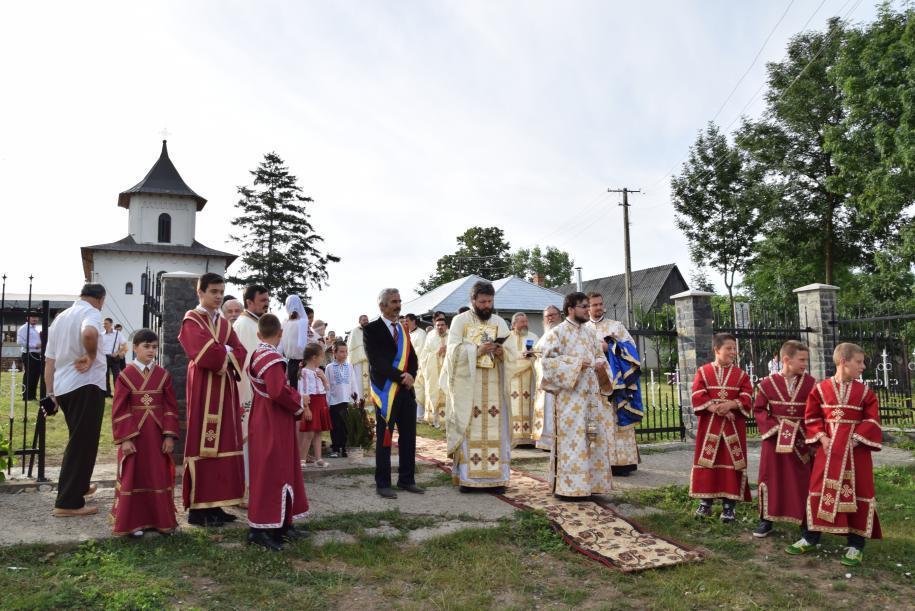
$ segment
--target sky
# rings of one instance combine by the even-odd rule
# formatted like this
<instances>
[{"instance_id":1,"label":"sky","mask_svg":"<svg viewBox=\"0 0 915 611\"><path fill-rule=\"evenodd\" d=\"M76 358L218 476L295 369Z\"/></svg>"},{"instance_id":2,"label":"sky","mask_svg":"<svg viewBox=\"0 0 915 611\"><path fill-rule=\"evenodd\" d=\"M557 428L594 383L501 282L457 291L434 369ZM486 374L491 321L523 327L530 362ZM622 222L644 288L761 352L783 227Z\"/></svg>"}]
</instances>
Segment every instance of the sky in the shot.
<instances>
[{"instance_id":1,"label":"sky","mask_svg":"<svg viewBox=\"0 0 915 611\"><path fill-rule=\"evenodd\" d=\"M676 262L687 279L692 266L684 237L676 230L668 186L700 129L712 118L724 128L762 112L766 62L782 60L788 39L804 29L820 29L835 14L856 22L872 20L876 5L861 0L586 2L486 1L334 1L258 2L14 2L0 6L0 193L4 222L0 262L10 292L24 292L31 273L38 293L77 293L83 279L79 246L111 242L127 235L127 210L117 207L117 195L137 183L157 159L166 129L170 157L189 186L210 201L197 218L197 240L215 249L241 252L228 236L238 189L268 151L278 152L314 203L310 210L315 228L342 262L329 267L330 285L311 298L318 316L339 332L354 326L360 313L376 314L375 296L382 287L399 287L406 302L468 226L502 227L512 248L556 246L570 252L585 279L623 273L622 210L608 188L642 189L631 197L632 269Z\"/></svg>"}]
</instances>

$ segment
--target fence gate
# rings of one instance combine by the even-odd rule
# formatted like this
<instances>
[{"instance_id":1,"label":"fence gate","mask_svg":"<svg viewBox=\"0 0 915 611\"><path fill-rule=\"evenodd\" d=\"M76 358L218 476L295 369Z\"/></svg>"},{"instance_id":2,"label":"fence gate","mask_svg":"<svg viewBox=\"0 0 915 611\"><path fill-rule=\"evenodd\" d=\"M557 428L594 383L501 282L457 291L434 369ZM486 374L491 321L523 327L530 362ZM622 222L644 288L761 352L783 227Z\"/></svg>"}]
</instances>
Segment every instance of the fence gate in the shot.
<instances>
[{"instance_id":1,"label":"fence gate","mask_svg":"<svg viewBox=\"0 0 915 611\"><path fill-rule=\"evenodd\" d=\"M913 404L913 383L915 379L915 314L885 315L857 312L853 313L840 310L834 313L830 323L835 343L850 342L860 345L866 353L864 380L876 393L880 402L880 412L882 424L892 426L915 426L915 408ZM835 367L831 365L830 374L834 373Z\"/></svg>"},{"instance_id":2,"label":"fence gate","mask_svg":"<svg viewBox=\"0 0 915 611\"><path fill-rule=\"evenodd\" d=\"M637 441L645 442L669 439L684 439L686 431L681 409L682 400L679 381L676 320L672 307L666 307L659 311L637 316L636 326L629 330L638 347L642 365L641 385L644 417L635 430Z\"/></svg>"},{"instance_id":3,"label":"fence gate","mask_svg":"<svg viewBox=\"0 0 915 611\"><path fill-rule=\"evenodd\" d=\"M797 307L783 310L755 306L751 304L739 304L736 323L729 310L715 310L713 314L713 333L730 333L736 337L738 346L738 363L747 373L755 389L761 379L780 369L779 351L785 341L792 339L808 342L808 334L814 331L808 326L806 312L802 315ZM750 418L747 422L748 431L756 431L756 419Z\"/></svg>"},{"instance_id":4,"label":"fence gate","mask_svg":"<svg viewBox=\"0 0 915 611\"><path fill-rule=\"evenodd\" d=\"M143 300L143 305L142 326L152 330L160 337L159 346L159 353L156 358L161 362L163 341L161 339L162 322L161 291L162 286L161 277L164 272L152 273L147 265L145 273L141 277L141 289Z\"/></svg>"}]
</instances>

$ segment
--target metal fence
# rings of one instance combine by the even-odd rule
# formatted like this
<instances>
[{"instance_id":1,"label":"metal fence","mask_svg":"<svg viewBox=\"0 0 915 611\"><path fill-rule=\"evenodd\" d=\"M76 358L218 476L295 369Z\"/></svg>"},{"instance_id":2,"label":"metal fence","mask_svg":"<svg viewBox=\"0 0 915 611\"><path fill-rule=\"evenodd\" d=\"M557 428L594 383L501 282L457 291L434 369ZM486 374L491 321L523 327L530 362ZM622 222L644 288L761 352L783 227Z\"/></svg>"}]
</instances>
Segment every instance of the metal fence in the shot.
<instances>
[{"instance_id":1,"label":"metal fence","mask_svg":"<svg viewBox=\"0 0 915 611\"><path fill-rule=\"evenodd\" d=\"M665 306L660 311L637 315L635 327L629 330L638 347L642 366L642 397L644 417L635 430L637 441L683 440L686 432L681 410L682 400L679 382L676 321L673 309Z\"/></svg>"}]
</instances>

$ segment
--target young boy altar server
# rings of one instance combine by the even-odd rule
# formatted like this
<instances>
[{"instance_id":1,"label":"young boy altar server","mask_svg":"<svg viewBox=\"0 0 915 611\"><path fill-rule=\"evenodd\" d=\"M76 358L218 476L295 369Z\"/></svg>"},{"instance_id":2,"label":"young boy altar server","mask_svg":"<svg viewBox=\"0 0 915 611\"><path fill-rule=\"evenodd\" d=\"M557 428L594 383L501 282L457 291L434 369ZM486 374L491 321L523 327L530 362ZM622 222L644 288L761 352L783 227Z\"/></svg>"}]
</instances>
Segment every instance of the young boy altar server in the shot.
<instances>
[{"instance_id":1,"label":"young boy altar server","mask_svg":"<svg viewBox=\"0 0 915 611\"><path fill-rule=\"evenodd\" d=\"M299 393L289 385L286 370L286 360L277 349L282 336L282 325L274 314L264 314L258 321L258 337L260 342L252 355L248 373L253 392L253 399L250 416L248 441L249 447L250 488L248 514L250 529L248 541L274 551L281 550L283 542L308 536L305 532L294 527L292 522L307 515L308 506L300 464L295 421L304 411Z\"/></svg>"},{"instance_id":2,"label":"young boy altar server","mask_svg":"<svg viewBox=\"0 0 915 611\"><path fill-rule=\"evenodd\" d=\"M809 348L798 340L788 340L780 349L780 367L776 367L776 372L760 381L754 404L754 414L762 441L758 480L758 495L760 522L753 535L760 538L765 537L773 530L773 522L785 522L801 526L805 523L807 492L809 484L812 454L805 442L804 412L808 396L815 387L816 380L806 372L809 359Z\"/></svg>"},{"instance_id":3,"label":"young boy altar server","mask_svg":"<svg viewBox=\"0 0 915 611\"><path fill-rule=\"evenodd\" d=\"M702 499L695 515L699 517L711 517L714 498L722 498L723 508L720 518L723 522L732 522L735 518L734 508L737 501L751 501L747 478L746 431L745 419L751 417L752 386L746 373L733 363L737 356L736 337L720 332L713 337L715 361L699 368L692 387L692 405L698 419L696 442L690 484L690 497Z\"/></svg>"},{"instance_id":4,"label":"young boy altar server","mask_svg":"<svg viewBox=\"0 0 915 611\"><path fill-rule=\"evenodd\" d=\"M837 369L835 375L819 383L808 397L805 412L806 442L815 448L815 453L806 508L807 534L786 550L790 554L803 554L818 544L821 532L847 535L848 548L840 563L846 566L859 566L863 559L863 548L867 538L881 539L881 530L877 515L871 452L881 450L882 440L878 400L874 392L859 379L865 368L865 353L858 345L843 342L836 347L833 359Z\"/></svg>"},{"instance_id":5,"label":"young boy altar server","mask_svg":"<svg viewBox=\"0 0 915 611\"><path fill-rule=\"evenodd\" d=\"M176 399L170 374L154 362L158 347L158 336L150 329L140 329L133 336L135 360L121 371L116 381L112 409L112 425L114 442L118 447L118 465L114 504L111 511L114 534L141 538L146 530L156 530L162 533L172 533L177 527L174 493L175 472L172 453L179 429Z\"/></svg>"}]
</instances>

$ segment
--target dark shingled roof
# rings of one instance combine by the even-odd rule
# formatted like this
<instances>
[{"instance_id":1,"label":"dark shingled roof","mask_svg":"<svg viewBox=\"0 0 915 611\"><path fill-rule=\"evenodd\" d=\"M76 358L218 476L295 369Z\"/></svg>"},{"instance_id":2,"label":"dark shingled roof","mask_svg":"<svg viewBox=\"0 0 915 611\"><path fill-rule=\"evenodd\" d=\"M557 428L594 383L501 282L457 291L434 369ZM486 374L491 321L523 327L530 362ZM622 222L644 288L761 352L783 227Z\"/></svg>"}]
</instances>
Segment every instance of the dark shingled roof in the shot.
<instances>
[{"instance_id":1,"label":"dark shingled roof","mask_svg":"<svg viewBox=\"0 0 915 611\"><path fill-rule=\"evenodd\" d=\"M116 242L91 246L81 247L82 256L85 275L88 278L93 267L93 251L108 251L200 256L204 256L225 259L227 268L236 259L237 255L209 248L195 240L191 246L167 244L137 243L132 236L128 236Z\"/></svg>"},{"instance_id":2,"label":"dark shingled roof","mask_svg":"<svg viewBox=\"0 0 915 611\"><path fill-rule=\"evenodd\" d=\"M666 300L667 296L660 296L661 291L671 274L675 275L675 283L683 286L672 294L689 289L675 263L667 265L632 271L633 305L636 310L648 311L652 309L660 297ZM625 312L626 303L624 273L612 276L589 280L582 282L583 292L587 293L592 291L600 293L603 297L605 309L613 313L614 304L620 312ZM561 293L568 294L577 290L576 284L570 283L555 289Z\"/></svg>"},{"instance_id":3,"label":"dark shingled roof","mask_svg":"<svg viewBox=\"0 0 915 611\"><path fill-rule=\"evenodd\" d=\"M163 139L160 157L152 168L142 180L135 186L119 194L118 203L120 207L128 208L130 199L132 195L141 193L191 197L197 202L197 211L201 210L208 201L194 192L183 180L168 155L166 141Z\"/></svg>"}]
</instances>

